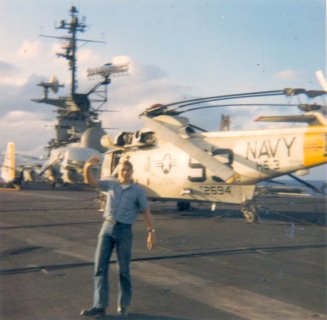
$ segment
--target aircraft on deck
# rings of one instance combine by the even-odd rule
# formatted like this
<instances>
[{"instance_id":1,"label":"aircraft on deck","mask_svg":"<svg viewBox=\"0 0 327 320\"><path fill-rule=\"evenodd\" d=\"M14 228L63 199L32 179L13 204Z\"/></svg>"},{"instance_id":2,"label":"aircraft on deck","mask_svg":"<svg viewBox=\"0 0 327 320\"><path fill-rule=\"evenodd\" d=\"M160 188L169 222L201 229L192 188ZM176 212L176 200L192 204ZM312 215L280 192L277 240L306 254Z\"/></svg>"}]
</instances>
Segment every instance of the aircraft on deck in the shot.
<instances>
[{"instance_id":1,"label":"aircraft on deck","mask_svg":"<svg viewBox=\"0 0 327 320\"><path fill-rule=\"evenodd\" d=\"M254 222L258 219L256 207L253 201L257 183L285 175L302 174L312 167L318 166L327 162L327 119L320 111L324 109L326 91L287 88L283 90L235 94L209 97L171 103L165 105L157 104L147 109L139 116L146 121L146 129L135 132L123 132L113 139L108 136L102 138L102 142L109 150L103 158L101 178L115 174L115 169L121 158L128 158L133 164L135 181L144 187L149 198L164 200L177 200L181 209L187 207L190 201L200 201L209 202L215 205L221 202L239 204L247 221ZM262 122L276 122L303 123L305 127L290 126L286 128L226 131L208 131L190 123L189 119L181 114L197 110L226 107L248 108L260 105L270 107L299 108L304 114L290 115L262 116L254 120ZM288 101L284 104L254 103L253 100L278 96L285 97ZM289 101L296 100L296 104ZM322 104L318 103L319 98Z\"/></svg>"},{"instance_id":2,"label":"aircraft on deck","mask_svg":"<svg viewBox=\"0 0 327 320\"><path fill-rule=\"evenodd\" d=\"M57 185L81 185L85 184L84 177L84 169L85 163L91 156L103 157L100 151L78 144L73 144L69 146L54 149L51 153L49 158L45 160L34 157L15 153L15 143L9 142L0 167L0 190L13 188L19 190L22 185L26 185L30 183L43 182L51 184L53 187ZM98 176L99 167L93 167L94 175Z\"/></svg>"},{"instance_id":3,"label":"aircraft on deck","mask_svg":"<svg viewBox=\"0 0 327 320\"><path fill-rule=\"evenodd\" d=\"M42 103L56 107L55 137L49 141L46 147L48 153L45 160L32 159L28 162L19 162L20 156L15 154L10 157L12 160L11 164L3 164L2 169L5 173L2 180L8 185L12 184L17 185L38 179L49 182L53 185L72 184L84 184L83 170L86 160L93 155L100 157L105 150L100 143L101 137L106 134L98 117L102 107L107 102L107 89L112 76L125 74L128 69L128 64L117 64L107 63L102 66L88 69L87 74L89 78L100 78L86 93L77 92L78 83L77 78L77 62L78 44L91 42L102 43L104 42L78 38L77 34L86 30L85 17L79 19L77 7L72 6L70 10L71 21L61 20L60 25L56 28L67 32L66 36L54 36L42 35L43 37L59 39L63 42L62 48L63 52L57 53L57 56L64 58L68 61L68 66L71 74L70 95L62 97L52 97L50 93L57 94L62 85L54 75L49 81L42 81L36 85L43 88L42 98L31 100L38 103ZM15 178L7 172L16 172Z\"/></svg>"},{"instance_id":4,"label":"aircraft on deck","mask_svg":"<svg viewBox=\"0 0 327 320\"><path fill-rule=\"evenodd\" d=\"M95 156L102 158L102 153L95 147L103 134L94 128L88 128L82 135L81 141L77 143L73 143L66 146L56 148L51 151L50 156L43 164L38 174L54 185L58 184L65 185L69 184L72 185L78 185L85 184L84 177L84 167L86 162L90 157Z\"/></svg>"},{"instance_id":5,"label":"aircraft on deck","mask_svg":"<svg viewBox=\"0 0 327 320\"><path fill-rule=\"evenodd\" d=\"M15 150L15 145L13 142L9 142L6 149L5 153L1 162L0 171L0 183L1 189L6 188L19 190L21 184L24 183L35 182L39 180L37 172L41 168L43 161L35 157L26 155L16 155Z\"/></svg>"}]
</instances>

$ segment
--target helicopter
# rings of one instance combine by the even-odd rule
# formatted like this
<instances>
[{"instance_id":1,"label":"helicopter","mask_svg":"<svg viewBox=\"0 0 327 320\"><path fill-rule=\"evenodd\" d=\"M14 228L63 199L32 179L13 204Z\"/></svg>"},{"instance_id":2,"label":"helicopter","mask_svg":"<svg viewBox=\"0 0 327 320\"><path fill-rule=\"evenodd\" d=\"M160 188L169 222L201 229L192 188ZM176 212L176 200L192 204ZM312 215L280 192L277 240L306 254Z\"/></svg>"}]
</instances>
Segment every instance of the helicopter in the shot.
<instances>
[{"instance_id":1,"label":"helicopter","mask_svg":"<svg viewBox=\"0 0 327 320\"><path fill-rule=\"evenodd\" d=\"M135 132L122 132L115 137L105 136L101 139L102 145L108 149L103 158L100 179L115 175L120 159L127 158L133 165L133 180L144 188L150 200L176 200L180 209L187 209L191 201L212 203L212 208L221 203L239 204L245 219L250 223L258 221L258 211L254 201L257 183L286 175L309 184L293 175L307 173L309 169L327 162L327 119L321 112L325 106L324 99L327 92L323 90L287 89L215 96L175 102L168 104L156 104L146 109L140 114L140 118L145 120L146 128ZM302 127L290 126L283 128L267 128L251 130L208 131L191 123L184 113L224 107L248 107L252 106L299 108L304 114L289 115L259 116L254 121L265 123L272 122L301 123L307 125ZM277 96L292 99L297 98L296 103L253 103L255 99L267 98ZM321 99L324 104L318 104L316 99ZM93 168L91 160L89 168ZM88 174L86 167L85 178Z\"/></svg>"}]
</instances>

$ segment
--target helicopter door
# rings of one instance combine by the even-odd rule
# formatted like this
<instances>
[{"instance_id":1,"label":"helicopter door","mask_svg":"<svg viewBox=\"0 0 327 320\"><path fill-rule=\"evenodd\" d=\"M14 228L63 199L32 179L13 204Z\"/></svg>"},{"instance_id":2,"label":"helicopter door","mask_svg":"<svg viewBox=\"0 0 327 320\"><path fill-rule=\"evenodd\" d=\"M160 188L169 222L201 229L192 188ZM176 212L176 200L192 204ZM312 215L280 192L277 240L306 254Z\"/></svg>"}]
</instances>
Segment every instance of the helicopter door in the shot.
<instances>
[{"instance_id":1,"label":"helicopter door","mask_svg":"<svg viewBox=\"0 0 327 320\"><path fill-rule=\"evenodd\" d=\"M117 172L115 172L118 165L121 157L123 153L123 150L114 150L114 151L106 153L104 159L101 170L101 178L104 178L109 176L113 176L117 175Z\"/></svg>"}]
</instances>

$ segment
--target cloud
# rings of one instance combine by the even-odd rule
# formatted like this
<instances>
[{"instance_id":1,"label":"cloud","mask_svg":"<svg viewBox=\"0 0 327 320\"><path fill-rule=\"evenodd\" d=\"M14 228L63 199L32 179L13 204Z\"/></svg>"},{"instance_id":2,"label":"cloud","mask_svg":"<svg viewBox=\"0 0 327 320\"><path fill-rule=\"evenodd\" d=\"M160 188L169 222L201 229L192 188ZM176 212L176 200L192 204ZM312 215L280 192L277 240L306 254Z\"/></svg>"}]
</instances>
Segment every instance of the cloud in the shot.
<instances>
[{"instance_id":1,"label":"cloud","mask_svg":"<svg viewBox=\"0 0 327 320\"><path fill-rule=\"evenodd\" d=\"M118 60L120 63L128 61L129 67L128 76L113 77L109 89L109 100L106 107L109 111L117 111L115 112L102 113L101 117L106 127L117 127L123 130L133 131L139 129L144 124L139 118L139 114L152 105L156 103L168 103L178 100L182 100L185 96L189 96L193 89L192 87L172 82L167 76L159 67L152 65L141 65L132 59L128 57L113 59L116 64Z\"/></svg>"},{"instance_id":2,"label":"cloud","mask_svg":"<svg viewBox=\"0 0 327 320\"><path fill-rule=\"evenodd\" d=\"M0 74L3 75L10 75L14 74L17 70L17 67L14 65L5 61L0 60Z\"/></svg>"},{"instance_id":3,"label":"cloud","mask_svg":"<svg viewBox=\"0 0 327 320\"><path fill-rule=\"evenodd\" d=\"M15 86L22 86L27 83L27 79L23 77L9 76L0 76L0 85Z\"/></svg>"},{"instance_id":4,"label":"cloud","mask_svg":"<svg viewBox=\"0 0 327 320\"><path fill-rule=\"evenodd\" d=\"M40 153L47 142L53 135L53 122L51 121L45 120L39 115L32 112L20 111L11 111L1 118L0 119L0 126L1 130L0 139L0 146L3 151L8 141L15 142L17 151L23 153L33 155L41 155Z\"/></svg>"},{"instance_id":5,"label":"cloud","mask_svg":"<svg viewBox=\"0 0 327 320\"><path fill-rule=\"evenodd\" d=\"M35 85L42 80L45 80L41 76L33 74L26 79L19 77L0 77L0 118L7 114L8 112L21 110L22 111L35 112L42 115L42 117L49 117L53 118L52 110L54 109L49 106L45 107L44 106L31 101L32 98L37 98L41 96L41 88Z\"/></svg>"},{"instance_id":6,"label":"cloud","mask_svg":"<svg viewBox=\"0 0 327 320\"><path fill-rule=\"evenodd\" d=\"M63 47L61 43L59 42L54 42L56 43L52 43L50 49L50 53L52 56L56 56L57 53L64 52L62 48Z\"/></svg>"},{"instance_id":7,"label":"cloud","mask_svg":"<svg viewBox=\"0 0 327 320\"><path fill-rule=\"evenodd\" d=\"M125 64L125 63L129 64L131 61L132 60L131 57L127 56L116 56L112 58L112 63L115 64Z\"/></svg>"},{"instance_id":8,"label":"cloud","mask_svg":"<svg viewBox=\"0 0 327 320\"><path fill-rule=\"evenodd\" d=\"M42 47L42 43L40 41L36 41L24 40L23 42L17 51L17 54L19 58L24 59L33 59L39 57L41 54Z\"/></svg>"},{"instance_id":9,"label":"cloud","mask_svg":"<svg viewBox=\"0 0 327 320\"><path fill-rule=\"evenodd\" d=\"M127 56L117 56L112 59L112 63L129 63L129 71L127 76L113 77L108 89L108 101L104 108L114 112L105 112L100 114L99 118L102 122L104 128L117 128L117 130L106 130L112 137L122 131L135 131L144 127L144 122L138 117L145 109L156 103L169 103L194 98L194 87L180 83L176 83L170 79L168 74L156 65L143 65ZM35 85L45 78L39 74L32 74L27 79L26 83L20 86L11 86L0 82L0 147L3 152L8 141L15 141L17 153L38 156L44 155L44 148L50 139L55 137L54 123L56 116L54 112L55 108L48 105L34 103L29 100L40 96L40 88ZM231 130L245 130L265 128L276 128L286 124L266 123L256 123L252 121L256 116L289 113L290 109L279 110L266 108L252 107L250 108L239 108L207 109L196 112L186 113L185 116L190 117L190 122L209 130L218 130L222 113L231 117ZM101 66L101 63L90 63L93 58L92 51L84 51L81 59L84 65L89 65ZM80 81L90 87L90 81L79 77ZM80 93L86 91L79 88ZM288 75L296 74L289 71ZM13 69L9 67L8 72ZM59 96L63 96L62 91Z\"/></svg>"},{"instance_id":10,"label":"cloud","mask_svg":"<svg viewBox=\"0 0 327 320\"><path fill-rule=\"evenodd\" d=\"M128 75L112 77L112 81L108 88L108 103L100 110L115 111L115 112L101 112L99 118L102 122L104 128L119 128L115 130L107 130L109 134L115 135L120 131L135 131L140 129L145 125L139 116L145 109L156 103L168 104L172 102L190 99L195 97L193 86L173 82L161 68L155 65L143 65L128 56L118 56L111 59L114 64L129 63ZM40 88L35 85L46 78L37 74L32 74L23 85L16 87L5 85L0 81L0 145L2 149L9 140L17 141L17 149L26 152L31 149L40 153L49 140L55 136L54 128L47 127L55 121L56 115L53 111L57 108L47 105L34 103L29 99L40 97ZM254 117L253 114L261 115L263 114L254 108L241 110L233 109L217 109L188 113L184 115L190 118L191 122L209 130L217 130L219 126L221 113L230 114L232 122L231 129L248 129L255 125L252 121ZM101 66L101 63L90 63L93 58L92 50L85 50L82 56L83 64ZM90 88L92 81L79 78L84 87ZM86 92L80 85L79 92ZM97 108L99 104L93 103L93 107ZM60 96L66 95L60 90ZM51 96L56 97L52 92Z\"/></svg>"},{"instance_id":11,"label":"cloud","mask_svg":"<svg viewBox=\"0 0 327 320\"><path fill-rule=\"evenodd\" d=\"M274 79L275 78L279 80L283 80L287 81L296 80L299 78L299 74L294 70L290 69L285 70L281 71L274 75Z\"/></svg>"},{"instance_id":12,"label":"cloud","mask_svg":"<svg viewBox=\"0 0 327 320\"><path fill-rule=\"evenodd\" d=\"M153 65L140 65L129 57L118 56L111 59L115 64L129 62L130 69L128 76L113 77L108 89L109 100L106 109L120 111L113 113L102 113L99 118L103 121L103 127L116 127L120 130L134 131L141 128L143 124L138 115L154 103L166 103L182 99L192 91L191 87L173 83L161 69ZM50 139L55 137L54 127L47 127L55 121L56 116L53 112L56 108L51 106L32 102L30 98L38 98L41 94L40 88L35 85L46 78L38 74L32 74L19 86L10 85L10 81L6 82L0 80L0 147L3 149L8 141L15 141L17 145L17 150L27 154L31 150L40 152ZM86 65L93 57L90 51L84 51L84 60ZM90 81L83 80L89 89ZM78 92L86 92L81 87ZM60 90L60 96L66 95ZM52 92L51 96L56 97Z\"/></svg>"},{"instance_id":13,"label":"cloud","mask_svg":"<svg viewBox=\"0 0 327 320\"><path fill-rule=\"evenodd\" d=\"M83 64L92 65L96 63L99 63L99 56L95 54L93 50L91 49L80 49L78 53L78 60L80 64Z\"/></svg>"},{"instance_id":14,"label":"cloud","mask_svg":"<svg viewBox=\"0 0 327 320\"><path fill-rule=\"evenodd\" d=\"M27 79L20 75L20 71L18 67L15 65L11 63L4 61L0 61L0 86L2 85L15 86L21 86L25 84L27 80Z\"/></svg>"}]
</instances>

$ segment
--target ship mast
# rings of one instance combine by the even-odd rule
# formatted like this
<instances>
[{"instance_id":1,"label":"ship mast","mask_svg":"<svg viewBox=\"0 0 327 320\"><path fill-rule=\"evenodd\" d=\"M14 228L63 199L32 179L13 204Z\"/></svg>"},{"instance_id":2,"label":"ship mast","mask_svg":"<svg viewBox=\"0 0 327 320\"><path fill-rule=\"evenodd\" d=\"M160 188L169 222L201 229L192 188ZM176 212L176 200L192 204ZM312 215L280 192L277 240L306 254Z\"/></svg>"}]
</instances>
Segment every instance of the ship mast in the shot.
<instances>
[{"instance_id":1,"label":"ship mast","mask_svg":"<svg viewBox=\"0 0 327 320\"><path fill-rule=\"evenodd\" d=\"M55 29L62 29L67 30L71 37L61 37L61 39L66 39L68 43L64 48L67 51L64 53L58 53L57 56L66 58L69 62L69 66L71 71L71 97L74 97L77 87L77 81L76 77L77 67L77 60L76 56L77 52L77 41L96 42L101 42L97 41L85 40L77 39L77 32L85 32L86 27L85 20L85 16L80 23L78 16L78 10L73 5L70 11L71 18L71 22L69 23L62 19L60 26Z\"/></svg>"},{"instance_id":2,"label":"ship mast","mask_svg":"<svg viewBox=\"0 0 327 320\"><path fill-rule=\"evenodd\" d=\"M43 95L41 99L32 99L32 101L39 103L43 103L57 107L57 121L55 125L55 129L56 137L49 141L47 149L51 152L50 150L73 143L80 142L82 134L89 128L96 128L99 132L102 130L100 121L98 120L99 110L107 100L107 86L111 83L110 76L114 74L122 74L127 72L129 64L115 65L108 63L101 67L88 70L90 76L97 76L101 78L87 93L77 93L78 84L77 77L77 55L79 42L90 43L105 43L102 41L97 41L77 38L78 33L84 33L87 27L84 16L81 20L78 16L78 9L73 5L70 10L70 21L61 20L59 25L56 29L66 30L67 36L57 36L41 35L42 37L59 39L64 42L62 46L63 52L57 53L57 56L67 59L71 76L70 95L65 97L49 98L49 89L54 93L58 92L59 88L63 87L54 76L49 82L42 81L37 85L43 87ZM92 108L91 102L100 103L97 108ZM92 94L96 95L97 99L89 99Z\"/></svg>"}]
</instances>

